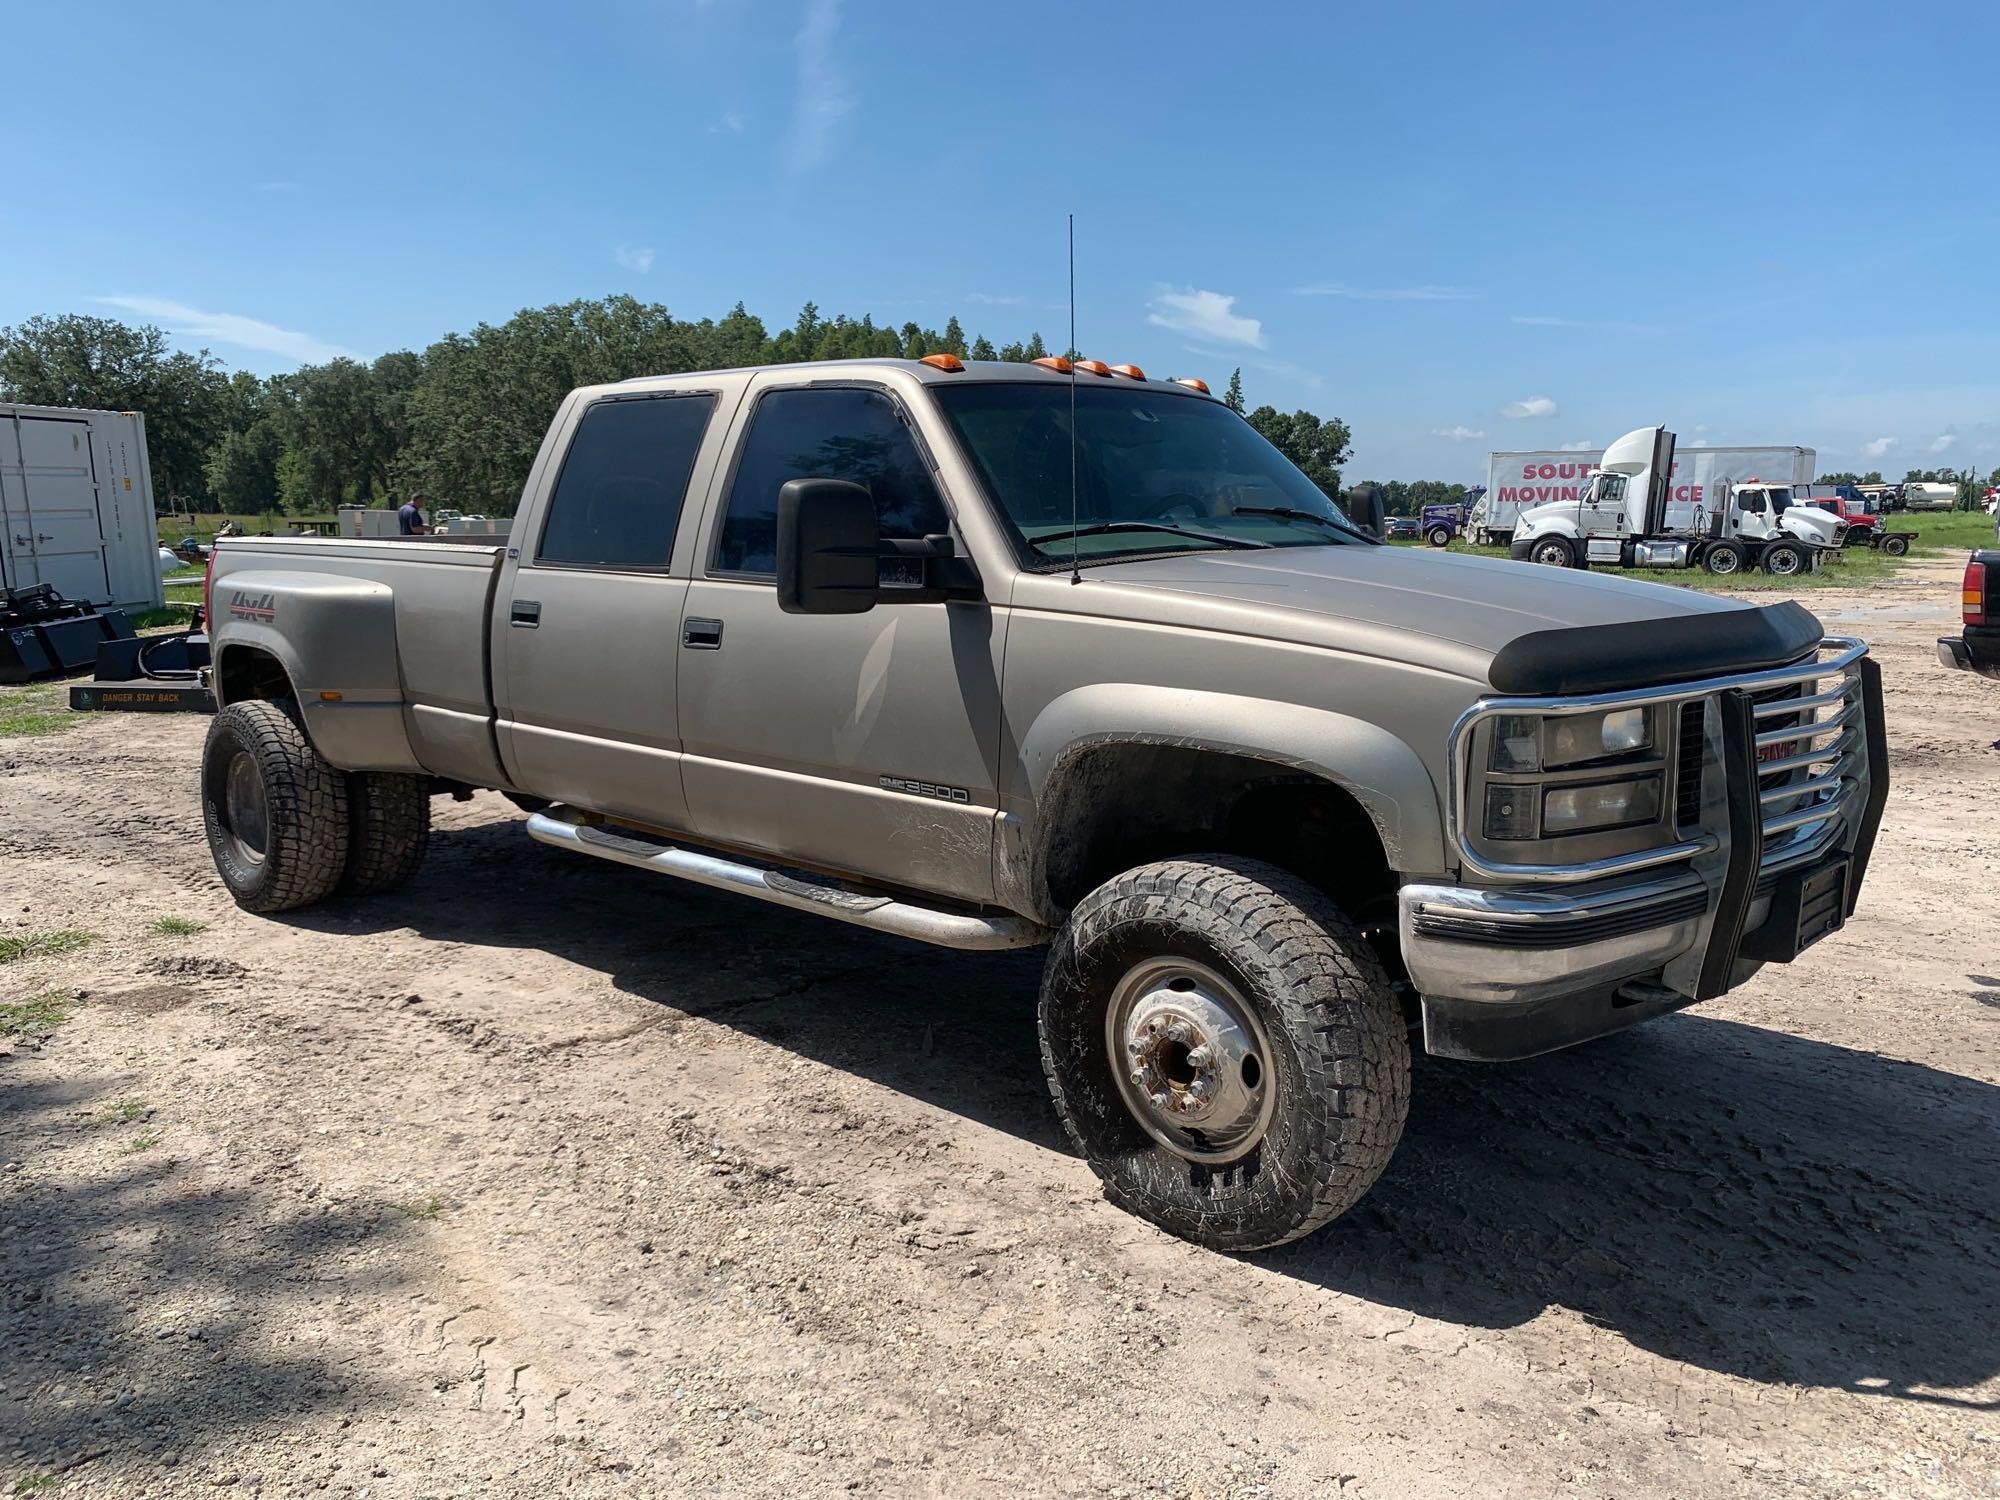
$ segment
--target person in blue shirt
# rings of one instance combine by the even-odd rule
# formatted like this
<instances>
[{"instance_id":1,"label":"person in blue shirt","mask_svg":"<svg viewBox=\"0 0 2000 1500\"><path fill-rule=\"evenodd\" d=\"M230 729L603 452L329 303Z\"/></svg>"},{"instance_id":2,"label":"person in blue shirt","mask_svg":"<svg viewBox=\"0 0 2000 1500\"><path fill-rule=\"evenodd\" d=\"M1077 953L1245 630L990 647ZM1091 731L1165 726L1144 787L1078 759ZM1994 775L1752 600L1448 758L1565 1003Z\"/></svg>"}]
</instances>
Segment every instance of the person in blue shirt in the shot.
<instances>
[{"instance_id":1,"label":"person in blue shirt","mask_svg":"<svg viewBox=\"0 0 2000 1500\"><path fill-rule=\"evenodd\" d=\"M421 492L413 492L399 510L399 535L427 535L431 529L421 508L426 498Z\"/></svg>"}]
</instances>

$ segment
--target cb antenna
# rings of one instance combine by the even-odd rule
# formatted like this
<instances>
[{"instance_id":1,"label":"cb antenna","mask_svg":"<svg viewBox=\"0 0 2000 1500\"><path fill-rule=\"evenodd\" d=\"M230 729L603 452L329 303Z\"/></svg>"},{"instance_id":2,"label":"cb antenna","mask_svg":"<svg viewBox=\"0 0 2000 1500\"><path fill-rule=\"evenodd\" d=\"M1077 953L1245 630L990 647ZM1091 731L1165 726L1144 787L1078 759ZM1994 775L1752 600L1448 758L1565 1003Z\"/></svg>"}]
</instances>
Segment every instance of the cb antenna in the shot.
<instances>
[{"instance_id":1,"label":"cb antenna","mask_svg":"<svg viewBox=\"0 0 2000 1500\"><path fill-rule=\"evenodd\" d=\"M1076 377L1074 362L1077 354L1075 317L1076 297L1074 242L1074 212L1068 214L1069 330L1067 357L1070 405L1071 491L1072 513L1072 573L1070 581L1072 585L1080 584L1078 513L1078 440L1076 406Z\"/></svg>"}]
</instances>

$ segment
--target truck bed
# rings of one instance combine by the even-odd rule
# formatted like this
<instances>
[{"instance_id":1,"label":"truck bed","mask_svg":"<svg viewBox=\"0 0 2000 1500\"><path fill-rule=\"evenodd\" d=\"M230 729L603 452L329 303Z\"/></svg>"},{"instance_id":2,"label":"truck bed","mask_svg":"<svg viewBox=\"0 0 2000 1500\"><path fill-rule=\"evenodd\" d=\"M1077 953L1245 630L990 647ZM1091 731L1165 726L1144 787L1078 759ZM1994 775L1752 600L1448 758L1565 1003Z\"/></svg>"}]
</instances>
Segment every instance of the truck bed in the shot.
<instances>
[{"instance_id":1,"label":"truck bed","mask_svg":"<svg viewBox=\"0 0 2000 1500\"><path fill-rule=\"evenodd\" d=\"M494 590L506 549L504 543L482 544L430 537L387 539L277 537L224 539L217 547L213 571L214 607L219 615L229 613L230 599L239 590L254 592L259 580L321 576L385 585L393 599L393 640L372 643L365 652L369 663L400 668L399 690L410 745L427 770L481 784L506 784L494 744L490 641ZM317 684L299 683L302 693Z\"/></svg>"}]
</instances>

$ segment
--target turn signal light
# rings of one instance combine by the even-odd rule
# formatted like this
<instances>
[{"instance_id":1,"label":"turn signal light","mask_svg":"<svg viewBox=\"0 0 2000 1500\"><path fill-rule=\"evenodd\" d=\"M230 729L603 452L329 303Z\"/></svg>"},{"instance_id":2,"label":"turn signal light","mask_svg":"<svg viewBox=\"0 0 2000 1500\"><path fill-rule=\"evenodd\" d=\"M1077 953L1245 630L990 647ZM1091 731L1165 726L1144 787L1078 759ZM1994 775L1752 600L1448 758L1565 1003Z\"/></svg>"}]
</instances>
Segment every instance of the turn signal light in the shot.
<instances>
[{"instance_id":1,"label":"turn signal light","mask_svg":"<svg viewBox=\"0 0 2000 1500\"><path fill-rule=\"evenodd\" d=\"M1110 367L1100 360L1080 360L1075 362L1076 369L1100 376L1107 376L1111 373Z\"/></svg>"},{"instance_id":2,"label":"turn signal light","mask_svg":"<svg viewBox=\"0 0 2000 1500\"><path fill-rule=\"evenodd\" d=\"M1057 356L1047 356L1031 361L1035 365L1048 368L1059 374L1071 374L1073 367L1071 362L1065 358Z\"/></svg>"},{"instance_id":3,"label":"turn signal light","mask_svg":"<svg viewBox=\"0 0 2000 1500\"><path fill-rule=\"evenodd\" d=\"M1184 378L1176 378L1173 382L1206 395L1211 394L1210 389L1206 382L1198 378L1188 377Z\"/></svg>"},{"instance_id":4,"label":"turn signal light","mask_svg":"<svg viewBox=\"0 0 2000 1500\"><path fill-rule=\"evenodd\" d=\"M1986 564L1976 560L1967 562L1962 581L1962 622L1967 625L1983 625L1987 623L1985 605L1986 580L1985 575Z\"/></svg>"},{"instance_id":5,"label":"turn signal light","mask_svg":"<svg viewBox=\"0 0 2000 1500\"><path fill-rule=\"evenodd\" d=\"M1144 381L1146 377L1144 371L1135 365L1129 364L1118 364L1110 367L1111 373L1138 380Z\"/></svg>"},{"instance_id":6,"label":"turn signal light","mask_svg":"<svg viewBox=\"0 0 2000 1500\"><path fill-rule=\"evenodd\" d=\"M965 369L963 362L957 357L948 353L935 353L921 357L920 362L945 372L952 373L961 372Z\"/></svg>"}]
</instances>

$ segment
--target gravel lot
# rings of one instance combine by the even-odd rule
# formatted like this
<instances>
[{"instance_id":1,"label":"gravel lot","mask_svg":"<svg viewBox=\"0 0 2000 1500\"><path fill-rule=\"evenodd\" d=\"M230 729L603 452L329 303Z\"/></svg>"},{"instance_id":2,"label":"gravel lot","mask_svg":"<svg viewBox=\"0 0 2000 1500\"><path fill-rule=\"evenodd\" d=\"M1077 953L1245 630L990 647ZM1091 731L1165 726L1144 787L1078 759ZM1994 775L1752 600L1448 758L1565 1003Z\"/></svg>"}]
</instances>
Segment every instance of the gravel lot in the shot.
<instances>
[{"instance_id":1,"label":"gravel lot","mask_svg":"<svg viewBox=\"0 0 2000 1500\"><path fill-rule=\"evenodd\" d=\"M1828 626L1869 636L1886 666L1896 783L1865 899L1848 929L1726 999L1575 1052L1502 1068L1420 1060L1409 1130L1390 1172L1357 1212L1301 1246L1246 1260L1198 1251L1108 1207L1061 1138L1036 1065L1032 1010L1040 955L954 956L563 855L530 843L504 801L441 802L430 864L405 893L270 921L236 911L212 875L191 783L203 719L104 715L55 738L0 740L0 935L78 929L94 942L0 965L0 999L82 992L50 1035L0 1045L0 1482L57 1494L682 1495L1672 1496L2000 1494L2000 685L1939 669L1930 644L1954 617L1958 560L1940 556L1868 591L1809 598Z\"/></svg>"}]
</instances>

